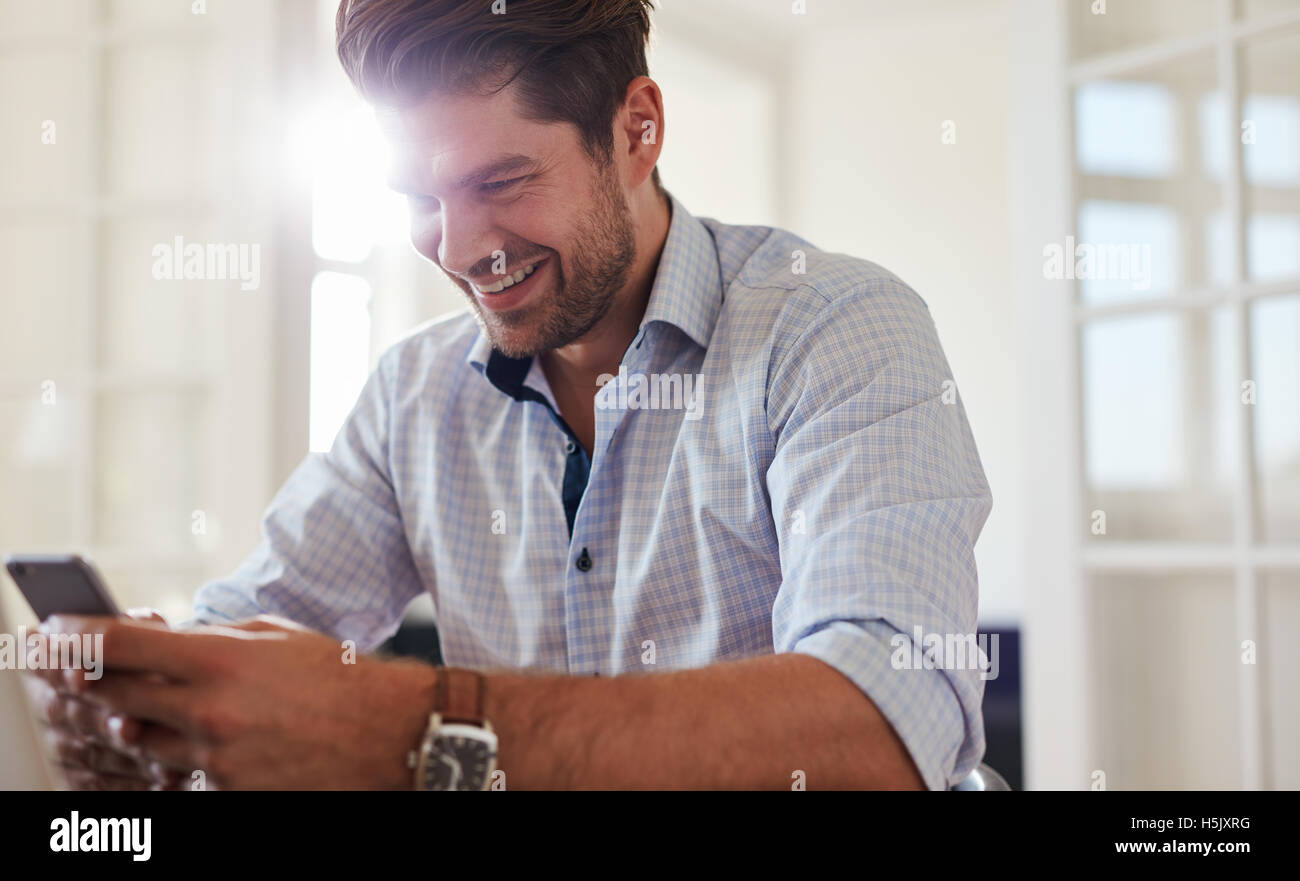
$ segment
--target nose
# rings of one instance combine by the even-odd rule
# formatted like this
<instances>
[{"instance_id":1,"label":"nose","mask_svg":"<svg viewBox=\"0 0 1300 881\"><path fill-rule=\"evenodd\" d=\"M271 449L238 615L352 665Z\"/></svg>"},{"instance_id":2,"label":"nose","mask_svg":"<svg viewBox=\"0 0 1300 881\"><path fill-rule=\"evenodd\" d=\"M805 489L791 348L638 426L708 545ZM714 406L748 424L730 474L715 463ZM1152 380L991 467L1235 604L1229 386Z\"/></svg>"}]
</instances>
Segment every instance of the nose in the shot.
<instances>
[{"instance_id":1,"label":"nose","mask_svg":"<svg viewBox=\"0 0 1300 881\"><path fill-rule=\"evenodd\" d=\"M469 276L472 268L502 246L502 238L494 232L494 225L488 211L476 206L452 206L445 203L439 217L432 221L433 233L437 239L435 245L438 263L447 271L462 276Z\"/></svg>"}]
</instances>

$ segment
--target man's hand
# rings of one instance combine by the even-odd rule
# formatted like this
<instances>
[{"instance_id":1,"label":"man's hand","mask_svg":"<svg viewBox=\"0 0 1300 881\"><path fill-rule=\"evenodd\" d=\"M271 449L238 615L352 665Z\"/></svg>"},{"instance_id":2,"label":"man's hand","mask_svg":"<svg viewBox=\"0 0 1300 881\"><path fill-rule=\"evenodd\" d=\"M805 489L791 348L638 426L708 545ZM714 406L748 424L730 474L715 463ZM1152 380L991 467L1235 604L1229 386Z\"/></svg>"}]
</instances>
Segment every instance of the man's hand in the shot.
<instances>
[{"instance_id":1,"label":"man's hand","mask_svg":"<svg viewBox=\"0 0 1300 881\"><path fill-rule=\"evenodd\" d=\"M412 778L404 760L421 736L433 703L435 671L427 665L401 661L379 661L346 651L340 643L282 620L261 618L237 626L195 628L179 633L151 623L101 618L55 616L48 621L54 632L103 633L104 677L93 682L79 675L66 677L65 687L100 714L115 714L149 723L121 730L126 752L143 768L155 763L179 776L179 785L187 789L200 771L205 788L243 789L262 788L299 789L410 788Z\"/></svg>"},{"instance_id":2,"label":"man's hand","mask_svg":"<svg viewBox=\"0 0 1300 881\"><path fill-rule=\"evenodd\" d=\"M80 790L109 790L165 788L175 776L125 750L125 743L138 735L141 725L140 721L121 716L102 705L91 704L74 695L64 684L65 671L55 670L32 671L23 679L40 722L47 751L68 788ZM135 620L148 621L166 627L166 621L157 611L147 610L129 610L124 614Z\"/></svg>"}]
</instances>

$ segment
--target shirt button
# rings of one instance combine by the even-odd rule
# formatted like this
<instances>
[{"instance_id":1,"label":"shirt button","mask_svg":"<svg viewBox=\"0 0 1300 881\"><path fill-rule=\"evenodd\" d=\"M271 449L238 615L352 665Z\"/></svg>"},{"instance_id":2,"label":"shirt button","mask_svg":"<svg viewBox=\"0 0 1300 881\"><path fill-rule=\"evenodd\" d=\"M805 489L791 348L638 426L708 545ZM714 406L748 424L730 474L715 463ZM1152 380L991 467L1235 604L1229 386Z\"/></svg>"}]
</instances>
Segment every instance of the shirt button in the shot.
<instances>
[{"instance_id":1,"label":"shirt button","mask_svg":"<svg viewBox=\"0 0 1300 881\"><path fill-rule=\"evenodd\" d=\"M585 572L589 571L592 566L592 561L588 554L587 548L584 547L581 554L575 564L578 570Z\"/></svg>"},{"instance_id":2,"label":"shirt button","mask_svg":"<svg viewBox=\"0 0 1300 881\"><path fill-rule=\"evenodd\" d=\"M567 440L565 446L566 453L571 455L576 451L576 446L572 440Z\"/></svg>"}]
</instances>

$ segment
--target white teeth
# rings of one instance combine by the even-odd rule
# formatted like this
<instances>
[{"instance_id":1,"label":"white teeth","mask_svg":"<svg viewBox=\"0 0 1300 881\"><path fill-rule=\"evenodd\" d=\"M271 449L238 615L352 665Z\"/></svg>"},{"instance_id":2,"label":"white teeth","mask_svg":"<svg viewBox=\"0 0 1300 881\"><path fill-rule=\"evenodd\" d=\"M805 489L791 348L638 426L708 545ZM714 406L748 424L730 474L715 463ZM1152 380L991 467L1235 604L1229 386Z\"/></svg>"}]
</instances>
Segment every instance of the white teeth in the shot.
<instances>
[{"instance_id":1,"label":"white teeth","mask_svg":"<svg viewBox=\"0 0 1300 881\"><path fill-rule=\"evenodd\" d=\"M511 274L504 275L501 280L491 285L484 287L475 286L479 292L487 294L497 293L511 286L520 282L526 277L535 271L537 264L531 264Z\"/></svg>"}]
</instances>

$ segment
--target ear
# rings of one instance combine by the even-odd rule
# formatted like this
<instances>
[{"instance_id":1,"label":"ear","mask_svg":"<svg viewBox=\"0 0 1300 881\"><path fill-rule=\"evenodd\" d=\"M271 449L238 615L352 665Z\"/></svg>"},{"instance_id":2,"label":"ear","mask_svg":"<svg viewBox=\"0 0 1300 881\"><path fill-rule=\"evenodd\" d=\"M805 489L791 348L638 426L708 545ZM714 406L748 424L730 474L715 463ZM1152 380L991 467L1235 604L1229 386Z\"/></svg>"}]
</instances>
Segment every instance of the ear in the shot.
<instances>
[{"instance_id":1,"label":"ear","mask_svg":"<svg viewBox=\"0 0 1300 881\"><path fill-rule=\"evenodd\" d=\"M664 130L662 95L656 83L647 76L638 76L628 84L623 107L615 118L615 138L616 150L624 150L628 161L629 187L634 189L649 177L659 158Z\"/></svg>"}]
</instances>

